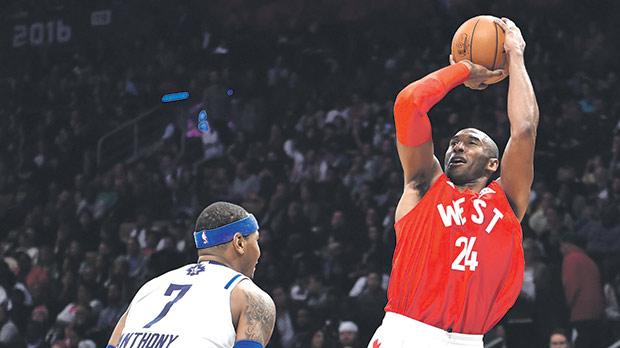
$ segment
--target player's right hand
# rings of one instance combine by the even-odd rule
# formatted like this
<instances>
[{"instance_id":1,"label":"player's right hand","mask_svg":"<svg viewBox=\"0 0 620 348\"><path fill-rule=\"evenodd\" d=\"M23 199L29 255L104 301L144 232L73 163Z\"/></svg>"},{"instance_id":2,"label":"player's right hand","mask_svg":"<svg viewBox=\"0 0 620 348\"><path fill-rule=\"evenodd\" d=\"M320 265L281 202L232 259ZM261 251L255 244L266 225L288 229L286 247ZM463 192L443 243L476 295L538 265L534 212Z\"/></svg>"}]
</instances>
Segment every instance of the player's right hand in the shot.
<instances>
[{"instance_id":1,"label":"player's right hand","mask_svg":"<svg viewBox=\"0 0 620 348\"><path fill-rule=\"evenodd\" d=\"M478 90L482 90L487 88L489 85L484 82L492 78L494 78L507 73L504 70L500 69L492 71L488 69L481 65L475 64L470 61L465 59L460 61L466 64L470 67L470 72L469 79L463 83L465 86L471 89ZM455 62L451 54L449 58L451 65L456 63Z\"/></svg>"},{"instance_id":2,"label":"player's right hand","mask_svg":"<svg viewBox=\"0 0 620 348\"><path fill-rule=\"evenodd\" d=\"M508 18L502 17L502 20L496 19L495 22L498 25L504 30L505 34L504 48L509 58L514 55L519 56L523 56L526 44L522 35L521 30L517 27L515 23Z\"/></svg>"}]
</instances>

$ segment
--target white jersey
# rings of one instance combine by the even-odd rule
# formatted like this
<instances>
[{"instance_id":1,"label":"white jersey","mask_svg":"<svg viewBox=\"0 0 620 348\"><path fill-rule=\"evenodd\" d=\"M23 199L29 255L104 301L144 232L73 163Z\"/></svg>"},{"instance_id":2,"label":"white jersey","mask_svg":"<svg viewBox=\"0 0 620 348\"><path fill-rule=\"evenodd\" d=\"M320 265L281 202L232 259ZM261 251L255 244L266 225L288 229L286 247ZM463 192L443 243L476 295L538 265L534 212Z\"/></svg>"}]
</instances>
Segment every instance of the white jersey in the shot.
<instances>
[{"instance_id":1,"label":"white jersey","mask_svg":"<svg viewBox=\"0 0 620 348\"><path fill-rule=\"evenodd\" d=\"M123 331L117 348L194 348L215 348L232 347L235 342L236 333L232 321L230 301L230 293L239 282L248 278L225 266L215 263L202 262L197 264L190 264L164 274L146 283L138 292L130 304Z\"/></svg>"}]
</instances>

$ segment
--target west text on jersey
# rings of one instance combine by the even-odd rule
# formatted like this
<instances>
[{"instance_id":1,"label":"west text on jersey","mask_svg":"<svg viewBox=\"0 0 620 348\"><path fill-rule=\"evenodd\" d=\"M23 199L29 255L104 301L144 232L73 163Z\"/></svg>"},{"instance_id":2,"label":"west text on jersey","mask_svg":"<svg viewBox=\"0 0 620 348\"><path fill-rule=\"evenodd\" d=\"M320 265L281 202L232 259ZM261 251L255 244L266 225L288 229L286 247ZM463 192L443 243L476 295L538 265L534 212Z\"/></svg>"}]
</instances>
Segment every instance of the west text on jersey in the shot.
<instances>
[{"instance_id":1,"label":"west text on jersey","mask_svg":"<svg viewBox=\"0 0 620 348\"><path fill-rule=\"evenodd\" d=\"M466 198L462 197L454 201L453 200L451 205L444 206L443 204L438 204L437 208L442 221L445 227L451 227L453 223L459 226L463 225L468 221L464 215L464 209L462 205L465 201ZM470 215L470 220L475 224L480 225L487 220L485 216L489 214L490 207L487 209L487 202L481 199L474 199L472 203L475 213ZM491 233L496 224L504 215L500 210L494 207L492 211L493 216L488 223L485 229L486 233Z\"/></svg>"},{"instance_id":2,"label":"west text on jersey","mask_svg":"<svg viewBox=\"0 0 620 348\"><path fill-rule=\"evenodd\" d=\"M118 348L168 348L174 341L178 339L179 335L166 334L141 332L135 332L131 333L123 333L119 341Z\"/></svg>"}]
</instances>

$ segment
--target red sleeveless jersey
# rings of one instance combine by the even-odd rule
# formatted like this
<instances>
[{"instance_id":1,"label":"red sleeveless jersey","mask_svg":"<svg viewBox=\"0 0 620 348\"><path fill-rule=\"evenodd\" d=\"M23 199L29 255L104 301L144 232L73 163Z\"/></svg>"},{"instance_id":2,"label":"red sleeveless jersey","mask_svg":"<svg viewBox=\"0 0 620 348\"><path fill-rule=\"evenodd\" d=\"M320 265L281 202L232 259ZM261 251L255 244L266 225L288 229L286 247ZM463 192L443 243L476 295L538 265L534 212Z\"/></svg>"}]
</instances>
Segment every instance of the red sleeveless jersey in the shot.
<instances>
[{"instance_id":1,"label":"red sleeveless jersey","mask_svg":"<svg viewBox=\"0 0 620 348\"><path fill-rule=\"evenodd\" d=\"M443 173L424 195L417 206L396 222L395 227L397 240L388 292L386 311L400 314L447 331L469 334L483 334L490 330L505 314L514 303L521 289L524 269L521 227L500 185L494 181L479 193L468 190L460 192Z\"/></svg>"}]
</instances>

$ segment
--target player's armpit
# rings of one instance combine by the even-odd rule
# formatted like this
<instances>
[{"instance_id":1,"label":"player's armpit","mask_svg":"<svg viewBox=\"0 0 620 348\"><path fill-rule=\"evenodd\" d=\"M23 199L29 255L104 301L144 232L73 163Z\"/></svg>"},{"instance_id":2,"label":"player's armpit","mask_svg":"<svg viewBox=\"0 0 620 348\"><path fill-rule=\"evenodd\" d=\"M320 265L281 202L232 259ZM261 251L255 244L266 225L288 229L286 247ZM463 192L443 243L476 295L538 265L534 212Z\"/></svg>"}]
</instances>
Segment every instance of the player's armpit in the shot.
<instances>
[{"instance_id":1,"label":"player's armpit","mask_svg":"<svg viewBox=\"0 0 620 348\"><path fill-rule=\"evenodd\" d=\"M397 206L395 214L395 221L397 221L413 209L435 181L443 172L440 164L438 160L433 154L433 146L432 141L414 148L405 146L399 143L397 145L399 156L403 165L405 180L405 184L402 197Z\"/></svg>"},{"instance_id":2,"label":"player's armpit","mask_svg":"<svg viewBox=\"0 0 620 348\"><path fill-rule=\"evenodd\" d=\"M248 281L242 281L236 286L231 295L231 300L235 307L239 309L239 317L236 329L237 334L235 339L238 341L245 340L256 341L266 346L272 334L275 323L275 316L276 312L274 303L270 296L255 285Z\"/></svg>"},{"instance_id":3,"label":"player's armpit","mask_svg":"<svg viewBox=\"0 0 620 348\"><path fill-rule=\"evenodd\" d=\"M125 325L125 322L129 308L122 316L116 326L108 342L108 345L117 346L118 346L120 338L121 335Z\"/></svg>"}]
</instances>

